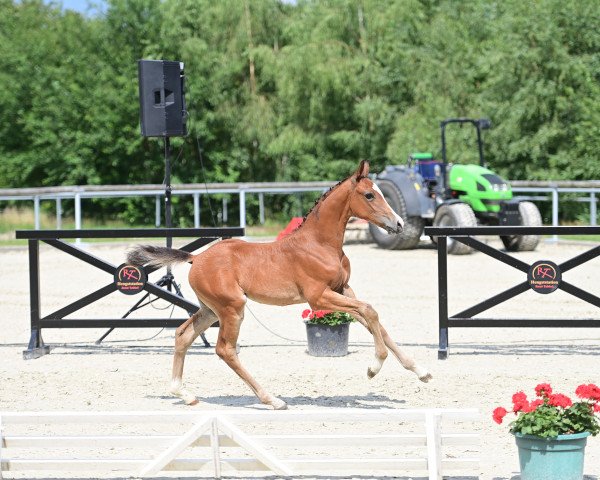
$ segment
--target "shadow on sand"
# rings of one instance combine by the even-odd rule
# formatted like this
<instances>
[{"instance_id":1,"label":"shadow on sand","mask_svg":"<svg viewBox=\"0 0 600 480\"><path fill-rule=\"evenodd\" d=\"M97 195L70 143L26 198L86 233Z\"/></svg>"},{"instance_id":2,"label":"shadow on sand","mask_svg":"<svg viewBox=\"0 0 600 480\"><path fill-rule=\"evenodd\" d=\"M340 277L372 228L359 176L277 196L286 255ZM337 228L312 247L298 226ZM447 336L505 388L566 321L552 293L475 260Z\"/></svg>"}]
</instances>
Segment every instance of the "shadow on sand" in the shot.
<instances>
[{"instance_id":1,"label":"shadow on sand","mask_svg":"<svg viewBox=\"0 0 600 480\"><path fill-rule=\"evenodd\" d=\"M322 407L335 408L355 408L368 410L377 409L392 409L406 404L406 400L393 399L387 396L374 393L370 393L366 395L338 395L311 397L307 396L279 397L287 403L290 408L298 406ZM220 407L232 407L266 410L270 408L259 403L256 397L251 395L221 395L217 396L199 397L200 403L210 404ZM149 395L145 398L154 399L169 400L173 401L173 405L183 405L184 402L172 396L164 395Z\"/></svg>"}]
</instances>

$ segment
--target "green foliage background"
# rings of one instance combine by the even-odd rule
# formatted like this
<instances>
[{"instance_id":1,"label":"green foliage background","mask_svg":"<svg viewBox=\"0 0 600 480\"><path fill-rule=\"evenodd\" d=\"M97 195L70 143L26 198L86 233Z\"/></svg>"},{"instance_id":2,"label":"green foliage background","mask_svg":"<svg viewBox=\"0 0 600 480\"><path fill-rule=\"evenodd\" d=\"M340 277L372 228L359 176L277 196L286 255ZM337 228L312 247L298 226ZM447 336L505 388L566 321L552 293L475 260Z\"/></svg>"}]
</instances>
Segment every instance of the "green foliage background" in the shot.
<instances>
[{"instance_id":1,"label":"green foliage background","mask_svg":"<svg viewBox=\"0 0 600 480\"><path fill-rule=\"evenodd\" d=\"M596 0L491 1L487 0L299 0L294 4L271 0L109 0L104 14L89 17L37 0L0 0L0 183L0 187L60 185L161 183L163 179L162 144L140 136L137 73L137 59L180 59L186 65L189 137L175 140L174 182L292 181L345 178L361 158L370 160L374 173L388 164L404 163L410 151L431 151L439 155L439 121L450 116L490 117L494 128L485 133L486 155L492 168L509 179L600 179L600 11ZM137 199L94 203L95 214L137 221L154 208ZM473 132L458 128L449 133L450 161L476 161ZM272 204L273 210L286 214L292 205ZM200 150L206 169L200 169Z\"/></svg>"}]
</instances>

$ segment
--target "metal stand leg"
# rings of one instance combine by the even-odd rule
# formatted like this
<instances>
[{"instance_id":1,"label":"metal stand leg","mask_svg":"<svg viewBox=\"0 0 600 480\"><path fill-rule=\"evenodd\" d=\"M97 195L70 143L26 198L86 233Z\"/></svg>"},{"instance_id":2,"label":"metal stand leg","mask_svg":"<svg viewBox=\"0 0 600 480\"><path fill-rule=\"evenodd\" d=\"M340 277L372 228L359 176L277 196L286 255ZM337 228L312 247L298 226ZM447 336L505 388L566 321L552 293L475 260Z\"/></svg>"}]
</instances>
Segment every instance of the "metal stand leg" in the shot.
<instances>
[{"instance_id":1,"label":"metal stand leg","mask_svg":"<svg viewBox=\"0 0 600 480\"><path fill-rule=\"evenodd\" d=\"M437 237L438 257L438 281L439 303L439 340L438 359L446 359L448 356L448 331L447 278L447 237Z\"/></svg>"},{"instance_id":2,"label":"metal stand leg","mask_svg":"<svg viewBox=\"0 0 600 480\"><path fill-rule=\"evenodd\" d=\"M23 350L23 359L33 359L38 358L50 352L50 346L45 346L41 335L40 316L40 292L39 269L39 240L29 240L29 267L30 289L30 316L31 334L27 350Z\"/></svg>"},{"instance_id":3,"label":"metal stand leg","mask_svg":"<svg viewBox=\"0 0 600 480\"><path fill-rule=\"evenodd\" d=\"M32 330L27 350L22 351L23 359L27 360L31 359L35 359L50 353L50 346L45 345L41 336L41 332L38 330Z\"/></svg>"}]
</instances>

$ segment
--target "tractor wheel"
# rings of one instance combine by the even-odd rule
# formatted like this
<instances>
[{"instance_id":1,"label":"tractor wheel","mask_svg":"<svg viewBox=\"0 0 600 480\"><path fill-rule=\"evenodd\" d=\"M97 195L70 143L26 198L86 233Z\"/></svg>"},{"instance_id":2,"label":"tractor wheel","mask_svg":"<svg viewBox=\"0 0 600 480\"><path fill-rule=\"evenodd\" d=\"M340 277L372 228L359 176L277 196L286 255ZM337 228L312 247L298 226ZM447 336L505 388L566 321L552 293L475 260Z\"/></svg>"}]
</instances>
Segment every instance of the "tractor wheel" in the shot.
<instances>
[{"instance_id":1,"label":"tractor wheel","mask_svg":"<svg viewBox=\"0 0 600 480\"><path fill-rule=\"evenodd\" d=\"M381 247L387 249L411 249L416 247L418 243L424 227L424 219L415 216L409 217L407 214L406 203L402 194L396 185L389 181L384 180L376 182L382 192L384 197L393 210L404 220L404 227L403 232L397 235L389 234L384 230L372 224L369 224L369 230L376 244Z\"/></svg>"},{"instance_id":2,"label":"tractor wheel","mask_svg":"<svg viewBox=\"0 0 600 480\"><path fill-rule=\"evenodd\" d=\"M471 207L464 203L453 203L439 206L433 221L433 226L438 227L451 227L455 226L462 227L477 227L477 221L474 213ZM459 255L470 254L472 250L471 247L453 239L448 237L447 240L447 250L449 254Z\"/></svg>"},{"instance_id":3,"label":"tractor wheel","mask_svg":"<svg viewBox=\"0 0 600 480\"><path fill-rule=\"evenodd\" d=\"M539 236L535 235L523 235L521 236L515 235L503 236L500 237L507 251L531 251L535 249L539 242ZM534 203L527 201L519 202L519 211L521 218L521 226L542 226L542 220L541 215L537 207Z\"/></svg>"}]
</instances>

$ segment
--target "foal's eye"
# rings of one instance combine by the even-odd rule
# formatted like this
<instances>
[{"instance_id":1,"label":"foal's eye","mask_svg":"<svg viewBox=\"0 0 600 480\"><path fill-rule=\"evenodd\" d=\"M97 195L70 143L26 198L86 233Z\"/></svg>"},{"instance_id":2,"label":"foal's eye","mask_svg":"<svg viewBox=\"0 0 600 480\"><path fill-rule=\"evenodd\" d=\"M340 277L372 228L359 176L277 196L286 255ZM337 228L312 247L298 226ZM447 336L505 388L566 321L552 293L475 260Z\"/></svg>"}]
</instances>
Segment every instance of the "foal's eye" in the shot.
<instances>
[{"instance_id":1,"label":"foal's eye","mask_svg":"<svg viewBox=\"0 0 600 480\"><path fill-rule=\"evenodd\" d=\"M376 197L375 196L373 193L369 192L365 194L365 198L368 200L372 200Z\"/></svg>"}]
</instances>

